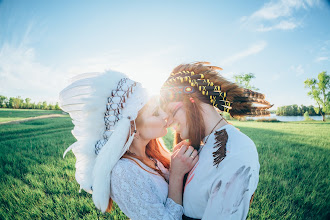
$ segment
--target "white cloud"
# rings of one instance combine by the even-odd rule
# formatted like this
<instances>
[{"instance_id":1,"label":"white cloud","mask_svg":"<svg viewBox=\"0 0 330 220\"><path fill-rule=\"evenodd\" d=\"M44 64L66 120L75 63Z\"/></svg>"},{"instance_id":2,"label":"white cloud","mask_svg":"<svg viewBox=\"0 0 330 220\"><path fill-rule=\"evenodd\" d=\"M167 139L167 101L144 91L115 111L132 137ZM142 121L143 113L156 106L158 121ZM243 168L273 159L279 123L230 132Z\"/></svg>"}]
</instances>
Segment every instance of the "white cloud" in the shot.
<instances>
[{"instance_id":1,"label":"white cloud","mask_svg":"<svg viewBox=\"0 0 330 220\"><path fill-rule=\"evenodd\" d=\"M46 66L37 61L34 48L21 46L17 47L8 44L4 44L0 50L0 94L2 94L10 97L17 96L32 98L32 101L40 101L44 100L53 102L57 100L57 88L62 84L56 69Z\"/></svg>"},{"instance_id":2,"label":"white cloud","mask_svg":"<svg viewBox=\"0 0 330 220\"><path fill-rule=\"evenodd\" d=\"M251 55L256 54L264 50L267 45L268 44L264 41L260 42L251 46L245 50L244 50L229 57L225 59L221 62L219 62L223 65L230 65L237 61L242 59L246 57Z\"/></svg>"},{"instance_id":3,"label":"white cloud","mask_svg":"<svg viewBox=\"0 0 330 220\"><path fill-rule=\"evenodd\" d=\"M296 77L297 76L303 75L305 71L304 70L302 66L303 65L294 66L293 64L290 68L290 70L294 71L296 73Z\"/></svg>"},{"instance_id":4,"label":"white cloud","mask_svg":"<svg viewBox=\"0 0 330 220\"><path fill-rule=\"evenodd\" d=\"M257 29L257 31L264 32L270 31L273 30L289 30L294 29L299 26L298 22L286 21L281 21L281 22L272 26L266 27L262 25Z\"/></svg>"},{"instance_id":5,"label":"white cloud","mask_svg":"<svg viewBox=\"0 0 330 220\"><path fill-rule=\"evenodd\" d=\"M314 60L317 62L318 62L330 60L329 57L319 57Z\"/></svg>"},{"instance_id":6,"label":"white cloud","mask_svg":"<svg viewBox=\"0 0 330 220\"><path fill-rule=\"evenodd\" d=\"M245 16L240 19L243 26L254 29L258 31L264 32L274 30L289 30L294 29L301 26L301 22L297 20L294 16L296 11L302 10L306 10L312 7L319 6L321 1L317 0L313 1L309 0L280 0L278 1L271 1L267 3L261 8L253 13L249 16Z\"/></svg>"}]
</instances>

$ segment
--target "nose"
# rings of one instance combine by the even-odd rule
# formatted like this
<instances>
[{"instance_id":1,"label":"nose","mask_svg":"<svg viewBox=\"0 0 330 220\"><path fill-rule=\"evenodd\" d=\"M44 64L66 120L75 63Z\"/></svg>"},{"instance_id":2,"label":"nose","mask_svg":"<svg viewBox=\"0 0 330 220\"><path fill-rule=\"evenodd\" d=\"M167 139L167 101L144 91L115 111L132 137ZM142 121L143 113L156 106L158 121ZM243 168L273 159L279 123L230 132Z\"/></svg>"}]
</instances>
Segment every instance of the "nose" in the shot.
<instances>
[{"instance_id":1,"label":"nose","mask_svg":"<svg viewBox=\"0 0 330 220\"><path fill-rule=\"evenodd\" d=\"M168 118L168 114L166 112L161 109L159 109L159 113L164 120L167 120Z\"/></svg>"},{"instance_id":2,"label":"nose","mask_svg":"<svg viewBox=\"0 0 330 220\"><path fill-rule=\"evenodd\" d=\"M160 115L163 120L166 121L166 127L170 127L168 126L172 123L170 119L169 118L168 114L164 111L161 109L160 108L159 113Z\"/></svg>"}]
</instances>

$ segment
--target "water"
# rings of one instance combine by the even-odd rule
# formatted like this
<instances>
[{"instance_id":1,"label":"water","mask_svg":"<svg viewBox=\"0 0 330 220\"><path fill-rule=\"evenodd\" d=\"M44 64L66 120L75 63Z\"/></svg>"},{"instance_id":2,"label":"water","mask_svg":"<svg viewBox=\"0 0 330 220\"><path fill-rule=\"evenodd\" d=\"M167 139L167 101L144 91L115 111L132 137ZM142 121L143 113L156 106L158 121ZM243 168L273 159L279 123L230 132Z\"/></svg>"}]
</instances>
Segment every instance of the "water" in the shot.
<instances>
[{"instance_id":1,"label":"water","mask_svg":"<svg viewBox=\"0 0 330 220\"><path fill-rule=\"evenodd\" d=\"M246 119L253 119L253 120L265 118L266 119L271 119L275 118L280 121L301 121L305 120L304 116L276 116L276 114L271 114L270 116L266 117L246 117ZM318 121L322 120L322 116L309 116L311 119L316 120L320 120Z\"/></svg>"}]
</instances>

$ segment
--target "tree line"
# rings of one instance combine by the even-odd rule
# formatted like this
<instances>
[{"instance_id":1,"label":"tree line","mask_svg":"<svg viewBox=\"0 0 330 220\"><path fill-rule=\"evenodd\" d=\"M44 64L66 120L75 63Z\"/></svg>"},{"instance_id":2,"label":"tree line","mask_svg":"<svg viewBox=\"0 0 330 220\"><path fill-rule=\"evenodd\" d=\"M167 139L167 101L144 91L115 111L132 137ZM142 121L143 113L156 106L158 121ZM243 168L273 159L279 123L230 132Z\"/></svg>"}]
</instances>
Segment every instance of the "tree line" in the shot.
<instances>
[{"instance_id":1,"label":"tree line","mask_svg":"<svg viewBox=\"0 0 330 220\"><path fill-rule=\"evenodd\" d=\"M309 90L307 94L316 102L316 107L312 106L303 106L293 105L278 107L276 113L277 115L290 116L308 115L312 116L317 115L321 115L324 122L326 118L325 116L330 113L330 75L328 75L326 71L324 71L318 74L317 78L309 78L304 81L305 88L308 88ZM250 85L250 81L256 77L252 72L248 74L242 74L234 75L235 82L239 84L242 87L247 89L258 90L258 89Z\"/></svg>"},{"instance_id":2,"label":"tree line","mask_svg":"<svg viewBox=\"0 0 330 220\"><path fill-rule=\"evenodd\" d=\"M321 113L315 111L315 107L311 105L310 106L306 106L302 105L299 106L295 104L294 105L282 106L277 108L276 113L276 115L281 116L303 116L307 111L309 116L321 116Z\"/></svg>"},{"instance_id":3,"label":"tree line","mask_svg":"<svg viewBox=\"0 0 330 220\"><path fill-rule=\"evenodd\" d=\"M0 108L4 108L23 109L34 109L53 110L61 110L57 101L55 105L49 103L49 105L46 101L35 103L36 102L31 102L31 99L29 98L22 99L20 96L16 97L11 97L7 98L6 96L0 95Z\"/></svg>"}]
</instances>

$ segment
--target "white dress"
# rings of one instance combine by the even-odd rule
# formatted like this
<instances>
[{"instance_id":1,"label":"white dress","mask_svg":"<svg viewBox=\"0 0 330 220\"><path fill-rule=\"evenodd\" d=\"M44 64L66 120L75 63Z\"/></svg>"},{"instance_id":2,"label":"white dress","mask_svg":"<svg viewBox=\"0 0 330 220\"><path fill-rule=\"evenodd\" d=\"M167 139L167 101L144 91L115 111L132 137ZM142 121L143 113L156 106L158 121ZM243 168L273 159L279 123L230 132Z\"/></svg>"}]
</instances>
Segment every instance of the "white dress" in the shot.
<instances>
[{"instance_id":1,"label":"white dress","mask_svg":"<svg viewBox=\"0 0 330 220\"><path fill-rule=\"evenodd\" d=\"M111 173L111 197L118 205L125 215L132 219L145 220L175 220L182 219L183 211L183 207L175 202L170 198L168 198L168 185L169 171L165 168L161 162L157 161L157 165L166 176L167 181L157 173L156 175L148 172L139 167L134 161L126 158L122 158L116 164ZM156 172L144 164L140 161L136 159L142 167L155 174Z\"/></svg>"},{"instance_id":2,"label":"white dress","mask_svg":"<svg viewBox=\"0 0 330 220\"><path fill-rule=\"evenodd\" d=\"M259 178L259 170L260 166L258 160L258 154L255 145L252 140L232 125L226 125L217 130L219 132L225 128L228 135L228 140L226 146L226 157L219 163L218 167L213 164L213 153L216 149L215 138L215 132L210 134L209 138L199 155L199 160L194 167L189 173L185 186L183 200L184 214L189 217L199 219L211 220L222 219L226 220L233 219L246 219L248 212L251 197L256 190Z\"/></svg>"}]
</instances>

